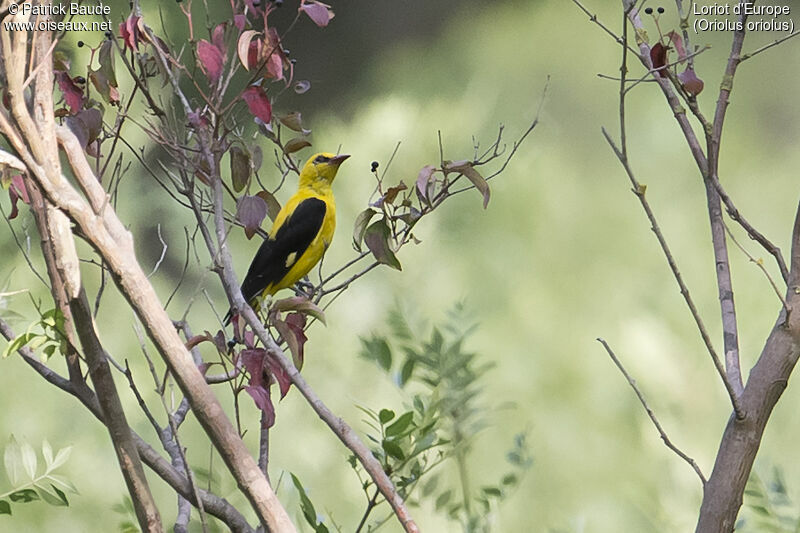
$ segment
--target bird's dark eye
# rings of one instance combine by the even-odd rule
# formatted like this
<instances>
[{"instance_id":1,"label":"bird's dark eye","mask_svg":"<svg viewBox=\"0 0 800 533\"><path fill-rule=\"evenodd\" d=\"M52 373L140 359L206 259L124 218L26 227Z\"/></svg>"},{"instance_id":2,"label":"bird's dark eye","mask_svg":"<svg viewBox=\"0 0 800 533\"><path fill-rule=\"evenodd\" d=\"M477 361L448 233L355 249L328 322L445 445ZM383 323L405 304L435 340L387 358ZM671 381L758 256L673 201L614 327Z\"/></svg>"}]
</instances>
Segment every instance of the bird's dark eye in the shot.
<instances>
[{"instance_id":1,"label":"bird's dark eye","mask_svg":"<svg viewBox=\"0 0 800 533\"><path fill-rule=\"evenodd\" d=\"M320 155L316 157L314 161L316 163L325 163L331 160L327 157L323 155Z\"/></svg>"}]
</instances>

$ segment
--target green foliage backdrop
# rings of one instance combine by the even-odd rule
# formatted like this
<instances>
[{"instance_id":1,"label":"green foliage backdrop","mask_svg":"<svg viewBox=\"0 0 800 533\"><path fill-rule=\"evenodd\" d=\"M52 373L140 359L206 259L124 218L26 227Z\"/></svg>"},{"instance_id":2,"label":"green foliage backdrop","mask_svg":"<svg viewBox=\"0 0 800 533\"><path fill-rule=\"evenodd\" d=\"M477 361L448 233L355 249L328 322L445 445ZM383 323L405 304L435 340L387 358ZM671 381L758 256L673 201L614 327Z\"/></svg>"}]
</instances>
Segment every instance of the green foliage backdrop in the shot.
<instances>
[{"instance_id":1,"label":"green foliage backdrop","mask_svg":"<svg viewBox=\"0 0 800 533\"><path fill-rule=\"evenodd\" d=\"M467 346L496 365L487 375L487 394L494 404L514 403L500 412L476 442L475 479L493 481L504 468L503 452L519 429L527 430L534 464L520 488L497 512L495 531L686 531L693 527L702 491L692 471L665 448L627 386L594 338L607 338L634 375L672 439L709 471L729 410L727 399L622 170L600 134L602 124L616 132L618 83L596 77L618 73L617 46L568 1L448 2L446 7L407 14L400 31L392 30L390 2L339 2L329 30L342 44L324 58L303 57L300 75L313 81L309 94L279 104L307 106L314 147L354 154L336 181L340 228L330 252L330 265L350 256L350 226L374 186L368 170L373 159L385 166L397 142L402 142L388 175L412 183L421 165L438 161L437 130L451 153L471 153L472 135L488 146L501 122L510 133L524 129L534 115L547 75L552 79L539 126L507 170L492 185L492 201L483 212L478 192L463 193L417 231L422 244L403 250L403 271L376 269L330 308L327 326L311 330L304 374L335 412L365 431L357 405L402 409L403 398L376 365L359 357L359 339L382 326L395 302L415 316L435 322L462 299L480 325ZM797 96L800 41L791 41L746 63L738 76L724 136L721 176L740 209L786 251L798 195L800 112ZM0 434L23 436L35 446L46 438L54 447L75 446L66 469L80 492L68 510L25 506L0 520L21 531L112 531L126 518L110 510L126 493L105 431L78 404L39 380L19 359L3 360L0 375ZM632 94L628 113L631 158L715 341L721 338L702 184L668 108L654 87L644 84ZM302 481L318 509L350 523L364 507L358 483L345 463L346 453L294 390L278 406L278 423L272 435L271 466L293 471ZM183 231L162 194L145 175L131 174L121 185L131 207L120 214L139 238L138 249L144 264L154 265L161 251L153 221L159 221L170 248L154 282L167 295L183 263ZM780 307L759 270L734 248L730 249L740 321L743 367L753 363ZM767 478L774 464L783 471L790 499L800 502L800 468L794 444L800 437L796 414L800 393L791 383L768 427L756 467ZM108 294L101 310L113 325L103 339L118 359L138 360L131 315L118 312L119 296ZM731 36L710 32L699 39L714 47L696 59L697 71L707 84L700 105L713 106ZM43 295L45 288L32 277L6 229L0 233L0 253L16 266L4 286ZM215 329L217 323L202 295L185 288L175 310L194 297L191 320ZM455 527L427 507L417 512L424 531L451 531ZM236 237L232 244L240 277L251 254L252 243ZM299 498L286 475L277 493L299 517ZM610 25L620 21L617 3L597 2L592 7ZM206 288L221 308L225 296L209 273L191 281ZM210 450L188 440L189 458L194 465L207 465ZM677 24L671 3L660 24L666 32ZM750 34L746 51L777 36ZM26 215L12 223L35 236L32 219ZM292 37L302 41L319 31L308 23ZM27 306L25 295L3 300L10 310ZM229 479L220 495L241 501ZM124 402L133 410L136 402L120 379ZM755 256L761 253L740 231L736 236ZM157 500L170 492L155 482ZM149 429L141 420L133 427L147 436ZM306 47L301 42L291 51L298 57ZM257 419L256 410L246 406L245 415Z\"/></svg>"}]
</instances>

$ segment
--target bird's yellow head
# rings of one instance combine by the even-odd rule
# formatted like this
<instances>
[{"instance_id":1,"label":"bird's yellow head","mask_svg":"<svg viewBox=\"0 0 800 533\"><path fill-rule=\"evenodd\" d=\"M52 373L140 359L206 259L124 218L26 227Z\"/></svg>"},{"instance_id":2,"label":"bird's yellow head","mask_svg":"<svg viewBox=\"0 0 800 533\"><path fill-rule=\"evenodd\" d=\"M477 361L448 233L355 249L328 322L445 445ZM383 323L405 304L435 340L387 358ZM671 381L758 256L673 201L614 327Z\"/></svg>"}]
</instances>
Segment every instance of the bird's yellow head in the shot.
<instances>
[{"instance_id":1,"label":"bird's yellow head","mask_svg":"<svg viewBox=\"0 0 800 533\"><path fill-rule=\"evenodd\" d=\"M316 188L325 187L329 187L333 181L341 164L350 156L348 155L338 155L331 153L318 153L309 158L302 170L300 174L299 185L301 188L306 187Z\"/></svg>"}]
</instances>

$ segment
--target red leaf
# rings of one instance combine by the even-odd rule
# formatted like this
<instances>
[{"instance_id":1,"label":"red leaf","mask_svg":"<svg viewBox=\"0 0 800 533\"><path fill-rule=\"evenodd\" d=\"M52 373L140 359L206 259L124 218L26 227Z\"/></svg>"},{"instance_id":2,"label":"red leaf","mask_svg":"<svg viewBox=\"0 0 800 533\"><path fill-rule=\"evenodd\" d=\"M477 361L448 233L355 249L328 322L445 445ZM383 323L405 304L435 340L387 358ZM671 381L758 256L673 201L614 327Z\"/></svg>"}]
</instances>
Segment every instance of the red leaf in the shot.
<instances>
[{"instance_id":1,"label":"red leaf","mask_svg":"<svg viewBox=\"0 0 800 533\"><path fill-rule=\"evenodd\" d=\"M666 77L666 73L664 69L667 63L667 48L665 47L659 42L652 47L650 53L652 63L657 75L661 77Z\"/></svg>"},{"instance_id":2,"label":"red leaf","mask_svg":"<svg viewBox=\"0 0 800 533\"><path fill-rule=\"evenodd\" d=\"M674 31L670 31L667 35L670 41L670 43L674 45L680 61L683 61L687 59L687 55L685 47L684 47L681 35L680 35Z\"/></svg>"},{"instance_id":3,"label":"red leaf","mask_svg":"<svg viewBox=\"0 0 800 533\"><path fill-rule=\"evenodd\" d=\"M690 94L694 96L698 95L704 89L704 82L698 78L694 70L692 69L687 69L678 75L678 78L685 90Z\"/></svg>"},{"instance_id":4,"label":"red leaf","mask_svg":"<svg viewBox=\"0 0 800 533\"><path fill-rule=\"evenodd\" d=\"M270 28L266 34L267 38L264 43L262 49L262 54L270 54L266 59L266 76L278 80L284 79L284 68L289 62L283 51L278 33L276 29Z\"/></svg>"},{"instance_id":5,"label":"red leaf","mask_svg":"<svg viewBox=\"0 0 800 533\"><path fill-rule=\"evenodd\" d=\"M334 16L334 12L331 10L329 5L313 0L304 0L298 10L305 12L318 27L326 27L330 21Z\"/></svg>"},{"instance_id":6,"label":"red leaf","mask_svg":"<svg viewBox=\"0 0 800 533\"><path fill-rule=\"evenodd\" d=\"M256 405L266 416L266 425L271 426L274 422L275 414L274 409L269 392L269 378L265 376L267 353L262 347L258 349L248 349L241 352L241 360L250 377L248 386L244 388L253 399Z\"/></svg>"},{"instance_id":7,"label":"red leaf","mask_svg":"<svg viewBox=\"0 0 800 533\"><path fill-rule=\"evenodd\" d=\"M224 60L222 52L215 46L205 40L200 40L197 44L196 52L198 60L200 63L201 67L212 84L218 81L222 73Z\"/></svg>"},{"instance_id":8,"label":"red leaf","mask_svg":"<svg viewBox=\"0 0 800 533\"><path fill-rule=\"evenodd\" d=\"M140 38L138 23L140 17L132 15L127 20L120 24L119 29L121 38L123 39L127 47L132 50L138 50L138 45Z\"/></svg>"},{"instance_id":9,"label":"red leaf","mask_svg":"<svg viewBox=\"0 0 800 533\"><path fill-rule=\"evenodd\" d=\"M257 196L243 196L237 203L237 219L244 225L247 238L250 239L254 235L266 216L267 210L266 202L261 198Z\"/></svg>"},{"instance_id":10,"label":"red leaf","mask_svg":"<svg viewBox=\"0 0 800 533\"><path fill-rule=\"evenodd\" d=\"M270 397L268 388L248 386L244 390L253 398L255 405L265 414L264 426L267 427L274 425L275 417L275 412L273 404Z\"/></svg>"},{"instance_id":11,"label":"red leaf","mask_svg":"<svg viewBox=\"0 0 800 533\"><path fill-rule=\"evenodd\" d=\"M266 362L272 375L279 386L281 397L282 400L288 392L292 384L290 377L280 365L279 363L272 358L267 357Z\"/></svg>"},{"instance_id":12,"label":"red leaf","mask_svg":"<svg viewBox=\"0 0 800 533\"><path fill-rule=\"evenodd\" d=\"M272 116L272 110L270 101L265 91L259 86L251 86L244 90L241 96L246 103L252 115L260 119L265 123L270 123Z\"/></svg>"},{"instance_id":13,"label":"red leaf","mask_svg":"<svg viewBox=\"0 0 800 533\"><path fill-rule=\"evenodd\" d=\"M240 32L243 31L246 25L246 16L242 14L236 14L238 15L234 15L234 23L237 28Z\"/></svg>"},{"instance_id":14,"label":"red leaf","mask_svg":"<svg viewBox=\"0 0 800 533\"><path fill-rule=\"evenodd\" d=\"M223 57L226 55L226 47L224 41L224 33L226 28L227 22L223 22L216 26L212 32L212 42L215 47L219 50Z\"/></svg>"},{"instance_id":15,"label":"red leaf","mask_svg":"<svg viewBox=\"0 0 800 533\"><path fill-rule=\"evenodd\" d=\"M72 114L78 113L83 105L83 90L75 84L72 78L65 72L56 72L56 79L64 97L64 99Z\"/></svg>"},{"instance_id":16,"label":"red leaf","mask_svg":"<svg viewBox=\"0 0 800 533\"><path fill-rule=\"evenodd\" d=\"M15 174L11 179L10 188L16 189L19 196L25 204L30 204L30 199L23 178L21 174Z\"/></svg>"},{"instance_id":17,"label":"red leaf","mask_svg":"<svg viewBox=\"0 0 800 533\"><path fill-rule=\"evenodd\" d=\"M30 204L28 193L21 175L19 174L12 176L9 186L9 196L11 201L12 209L9 215L9 220L15 219L18 215L18 208L17 203L20 198L26 204Z\"/></svg>"}]
</instances>

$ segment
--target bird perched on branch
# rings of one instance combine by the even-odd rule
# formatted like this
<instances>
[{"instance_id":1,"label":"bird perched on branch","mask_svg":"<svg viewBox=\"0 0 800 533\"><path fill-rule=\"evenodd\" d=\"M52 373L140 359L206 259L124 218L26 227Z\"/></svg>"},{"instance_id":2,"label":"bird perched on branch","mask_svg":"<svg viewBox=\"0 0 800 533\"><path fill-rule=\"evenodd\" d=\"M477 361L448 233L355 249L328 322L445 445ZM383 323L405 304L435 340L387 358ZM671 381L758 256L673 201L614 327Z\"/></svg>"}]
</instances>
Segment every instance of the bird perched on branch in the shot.
<instances>
[{"instance_id":1,"label":"bird perched on branch","mask_svg":"<svg viewBox=\"0 0 800 533\"><path fill-rule=\"evenodd\" d=\"M286 203L278 213L268 236L261 245L249 267L247 274L241 286L242 296L253 307L262 298L273 295L279 290L293 286L319 262L331 242L335 228L335 201L331 186L340 165L350 156L319 152L309 159L300 172L298 190ZM229 323L233 314L232 308L225 317L225 326Z\"/></svg>"}]
</instances>

